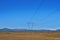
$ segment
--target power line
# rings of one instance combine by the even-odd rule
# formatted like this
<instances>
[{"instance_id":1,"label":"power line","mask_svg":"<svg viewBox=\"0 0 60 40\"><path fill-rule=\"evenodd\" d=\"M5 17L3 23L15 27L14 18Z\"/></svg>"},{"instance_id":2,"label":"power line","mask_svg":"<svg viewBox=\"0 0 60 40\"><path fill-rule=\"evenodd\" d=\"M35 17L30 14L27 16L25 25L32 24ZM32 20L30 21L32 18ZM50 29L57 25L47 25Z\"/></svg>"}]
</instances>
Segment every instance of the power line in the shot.
<instances>
[{"instance_id":1,"label":"power line","mask_svg":"<svg viewBox=\"0 0 60 40\"><path fill-rule=\"evenodd\" d=\"M36 10L35 11L35 12L31 17L28 23L27 24L30 29L32 29L34 25L33 21L32 23L31 21L37 13L37 12L42 5L43 5L44 1L45 0L41 0L40 4ZM31 26L30 27L30 25L31 25Z\"/></svg>"},{"instance_id":2,"label":"power line","mask_svg":"<svg viewBox=\"0 0 60 40\"><path fill-rule=\"evenodd\" d=\"M46 18L41 21L41 22L44 21L50 17L58 11L60 10L60 8L57 9L57 7L55 10L48 15L47 16Z\"/></svg>"},{"instance_id":3,"label":"power line","mask_svg":"<svg viewBox=\"0 0 60 40\"><path fill-rule=\"evenodd\" d=\"M56 9L54 11L47 15L48 16L44 19L42 20L44 21L54 14L58 11L60 10L60 8Z\"/></svg>"},{"instance_id":4,"label":"power line","mask_svg":"<svg viewBox=\"0 0 60 40\"><path fill-rule=\"evenodd\" d=\"M44 0L42 0L42 1L39 6L35 11L35 12L31 17L28 23L27 24L31 30L34 25L33 21L32 23L30 22L34 17L37 13L39 9L42 5L44 2ZM59 9L55 9L52 13L51 11L50 14L48 14L46 18L41 21L44 21L54 14L55 14L56 11L59 11L60 8L57 8Z\"/></svg>"},{"instance_id":5,"label":"power line","mask_svg":"<svg viewBox=\"0 0 60 40\"><path fill-rule=\"evenodd\" d=\"M31 16L30 20L32 20L37 13L40 7L43 5L44 1L45 0L41 0L41 1L38 7L35 11L33 15Z\"/></svg>"}]
</instances>

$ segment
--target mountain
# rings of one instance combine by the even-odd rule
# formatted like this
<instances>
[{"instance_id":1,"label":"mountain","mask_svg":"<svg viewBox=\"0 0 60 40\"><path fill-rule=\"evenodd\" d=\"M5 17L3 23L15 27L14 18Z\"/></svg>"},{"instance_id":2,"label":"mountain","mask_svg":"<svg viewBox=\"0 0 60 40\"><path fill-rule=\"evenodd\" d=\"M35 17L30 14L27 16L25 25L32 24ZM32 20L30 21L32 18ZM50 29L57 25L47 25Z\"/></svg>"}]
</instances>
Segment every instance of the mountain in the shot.
<instances>
[{"instance_id":1,"label":"mountain","mask_svg":"<svg viewBox=\"0 0 60 40\"><path fill-rule=\"evenodd\" d=\"M54 30L33 30L21 29L14 29L2 28L4 29L0 29L0 32L60 32L60 29Z\"/></svg>"},{"instance_id":2,"label":"mountain","mask_svg":"<svg viewBox=\"0 0 60 40\"><path fill-rule=\"evenodd\" d=\"M58 32L60 32L60 29L55 30Z\"/></svg>"},{"instance_id":3,"label":"mountain","mask_svg":"<svg viewBox=\"0 0 60 40\"><path fill-rule=\"evenodd\" d=\"M2 28L4 29L0 29L0 32L11 32L9 31L13 32L14 30L6 28Z\"/></svg>"}]
</instances>

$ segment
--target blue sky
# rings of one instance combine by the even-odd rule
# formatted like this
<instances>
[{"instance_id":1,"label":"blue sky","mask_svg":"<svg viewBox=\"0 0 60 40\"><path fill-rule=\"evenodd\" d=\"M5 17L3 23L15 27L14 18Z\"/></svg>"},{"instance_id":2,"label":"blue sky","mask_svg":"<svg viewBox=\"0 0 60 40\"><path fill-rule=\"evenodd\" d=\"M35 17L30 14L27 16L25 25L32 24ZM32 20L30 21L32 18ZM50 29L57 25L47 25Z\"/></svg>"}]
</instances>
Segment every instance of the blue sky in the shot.
<instances>
[{"instance_id":1,"label":"blue sky","mask_svg":"<svg viewBox=\"0 0 60 40\"><path fill-rule=\"evenodd\" d=\"M22 29L30 29L31 28L31 29L57 29L57 28L60 28L60 0L0 0L0 28L5 28L6 27L6 28L22 28ZM28 24L27 24L29 21L30 23L34 23L34 26L33 27L31 27L31 24L29 24L29 27ZM32 17L32 20L31 17ZM35 15L34 14L35 14ZM34 15L34 16L33 16ZM33 16L33 17L32 16Z\"/></svg>"}]
</instances>

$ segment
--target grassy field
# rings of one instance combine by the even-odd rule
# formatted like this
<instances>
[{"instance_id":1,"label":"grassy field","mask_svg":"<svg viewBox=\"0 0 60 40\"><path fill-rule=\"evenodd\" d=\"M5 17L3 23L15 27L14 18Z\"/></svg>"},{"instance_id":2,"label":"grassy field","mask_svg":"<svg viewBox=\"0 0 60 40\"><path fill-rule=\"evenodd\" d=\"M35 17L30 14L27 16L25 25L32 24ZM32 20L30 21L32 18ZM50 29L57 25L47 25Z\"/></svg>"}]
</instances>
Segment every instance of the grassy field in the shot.
<instances>
[{"instance_id":1,"label":"grassy field","mask_svg":"<svg viewBox=\"0 0 60 40\"><path fill-rule=\"evenodd\" d=\"M60 32L0 32L0 40L60 40Z\"/></svg>"}]
</instances>

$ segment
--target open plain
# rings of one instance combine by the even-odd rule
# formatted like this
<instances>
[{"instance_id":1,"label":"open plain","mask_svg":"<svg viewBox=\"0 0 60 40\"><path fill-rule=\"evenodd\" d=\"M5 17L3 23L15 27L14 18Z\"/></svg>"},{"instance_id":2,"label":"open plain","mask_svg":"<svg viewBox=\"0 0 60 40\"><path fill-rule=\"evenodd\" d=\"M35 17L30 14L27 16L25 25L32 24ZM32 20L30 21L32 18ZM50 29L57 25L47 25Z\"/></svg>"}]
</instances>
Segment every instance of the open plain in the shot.
<instances>
[{"instance_id":1,"label":"open plain","mask_svg":"<svg viewBox=\"0 0 60 40\"><path fill-rule=\"evenodd\" d=\"M60 40L60 32L0 32L0 40Z\"/></svg>"}]
</instances>

